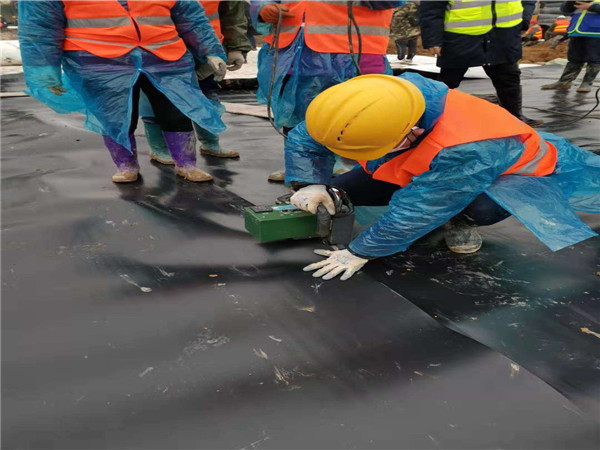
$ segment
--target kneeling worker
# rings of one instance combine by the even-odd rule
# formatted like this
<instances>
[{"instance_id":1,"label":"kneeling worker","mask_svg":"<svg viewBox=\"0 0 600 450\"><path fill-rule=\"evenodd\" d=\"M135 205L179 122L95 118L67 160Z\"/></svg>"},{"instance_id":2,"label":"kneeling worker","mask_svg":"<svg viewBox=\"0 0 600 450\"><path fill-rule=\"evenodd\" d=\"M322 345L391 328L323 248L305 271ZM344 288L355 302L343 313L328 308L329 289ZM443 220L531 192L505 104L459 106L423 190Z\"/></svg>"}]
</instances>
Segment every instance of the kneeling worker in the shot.
<instances>
[{"instance_id":1,"label":"kneeling worker","mask_svg":"<svg viewBox=\"0 0 600 450\"><path fill-rule=\"evenodd\" d=\"M290 200L295 206L314 213L321 203L333 214L334 205L325 188L330 182L336 154L359 161L360 165L336 179L333 185L346 191L355 205L389 205L389 211L352 241L348 249L335 251L315 250L328 259L305 267L305 271L318 269L312 276L330 279L343 272L342 280L348 279L369 260L403 251L415 241L436 228L443 226L448 249L458 253L474 253L483 243L476 226L491 225L513 215L554 251L596 235L573 211L600 213L600 157L573 145L560 136L536 131L500 107L409 72L398 77L379 75L360 76L328 89L316 97L308 108L306 119L290 133L286 146L286 180L296 191Z\"/></svg>"}]
</instances>

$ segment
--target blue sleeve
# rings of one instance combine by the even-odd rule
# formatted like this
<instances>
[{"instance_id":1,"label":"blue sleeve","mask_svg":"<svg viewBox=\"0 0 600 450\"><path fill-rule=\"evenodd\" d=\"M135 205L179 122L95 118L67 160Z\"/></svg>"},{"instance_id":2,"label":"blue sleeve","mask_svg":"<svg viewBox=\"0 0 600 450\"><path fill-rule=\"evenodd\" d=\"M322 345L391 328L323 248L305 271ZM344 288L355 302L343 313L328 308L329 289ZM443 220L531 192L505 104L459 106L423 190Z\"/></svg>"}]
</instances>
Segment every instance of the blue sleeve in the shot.
<instances>
[{"instance_id":1,"label":"blue sleeve","mask_svg":"<svg viewBox=\"0 0 600 450\"><path fill-rule=\"evenodd\" d=\"M19 21L18 34L26 82L29 88L45 88L51 86L61 86L61 64L63 52L63 44L65 37L64 30L66 23L63 4L59 1L19 1L18 6Z\"/></svg>"},{"instance_id":2,"label":"blue sleeve","mask_svg":"<svg viewBox=\"0 0 600 450\"><path fill-rule=\"evenodd\" d=\"M325 147L314 140L308 133L304 120L290 132L286 141L285 150L286 185L292 182L298 182L329 185L335 162L335 155Z\"/></svg>"},{"instance_id":3,"label":"blue sleeve","mask_svg":"<svg viewBox=\"0 0 600 450\"><path fill-rule=\"evenodd\" d=\"M373 10L379 10L392 9L401 6L406 3L405 0L395 1L385 1L383 0L377 1L361 0L359 4L361 6L367 7Z\"/></svg>"},{"instance_id":4,"label":"blue sleeve","mask_svg":"<svg viewBox=\"0 0 600 450\"><path fill-rule=\"evenodd\" d=\"M177 0L171 11L171 16L179 34L181 36L190 52L199 63L206 63L206 56L217 56L226 61L226 56L223 48L207 17L201 4L197 1L193 1Z\"/></svg>"},{"instance_id":5,"label":"blue sleeve","mask_svg":"<svg viewBox=\"0 0 600 450\"><path fill-rule=\"evenodd\" d=\"M397 191L392 198L389 211L348 245L350 250L358 255L369 257L382 257L406 250L414 241L442 225L461 211L486 189L520 157L523 147L519 138L495 139L446 148L439 153L433 161L429 171L417 177L406 187Z\"/></svg>"},{"instance_id":6,"label":"blue sleeve","mask_svg":"<svg viewBox=\"0 0 600 450\"><path fill-rule=\"evenodd\" d=\"M265 35L271 34L272 30L272 25L261 21L259 15L260 11L264 5L271 3L280 3L280 0L251 0L250 13L252 24L258 34Z\"/></svg>"}]
</instances>

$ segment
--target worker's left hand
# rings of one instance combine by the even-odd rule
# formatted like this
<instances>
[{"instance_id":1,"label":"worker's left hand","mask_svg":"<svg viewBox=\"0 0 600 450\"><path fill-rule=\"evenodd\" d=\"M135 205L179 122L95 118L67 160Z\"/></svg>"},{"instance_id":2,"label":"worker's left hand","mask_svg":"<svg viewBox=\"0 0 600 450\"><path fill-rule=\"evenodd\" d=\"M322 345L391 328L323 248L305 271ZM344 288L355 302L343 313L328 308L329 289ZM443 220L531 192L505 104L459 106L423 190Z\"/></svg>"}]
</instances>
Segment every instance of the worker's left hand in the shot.
<instances>
[{"instance_id":1,"label":"worker's left hand","mask_svg":"<svg viewBox=\"0 0 600 450\"><path fill-rule=\"evenodd\" d=\"M227 70L227 66L225 62L220 57L214 56L207 56L207 61L214 73L214 77L215 81L222 81L224 78Z\"/></svg>"},{"instance_id":2,"label":"worker's left hand","mask_svg":"<svg viewBox=\"0 0 600 450\"><path fill-rule=\"evenodd\" d=\"M245 61L244 57L241 51L230 51L227 55L227 69L230 71L235 71L241 69Z\"/></svg>"},{"instance_id":3,"label":"worker's left hand","mask_svg":"<svg viewBox=\"0 0 600 450\"><path fill-rule=\"evenodd\" d=\"M291 196L290 201L291 204L303 210L317 215L317 210L320 204L322 204L330 215L335 215L336 212L333 200L329 194L325 185L310 185L300 189Z\"/></svg>"},{"instance_id":4,"label":"worker's left hand","mask_svg":"<svg viewBox=\"0 0 600 450\"><path fill-rule=\"evenodd\" d=\"M574 7L579 10L588 10L592 4L591 2L575 2Z\"/></svg>"},{"instance_id":5,"label":"worker's left hand","mask_svg":"<svg viewBox=\"0 0 600 450\"><path fill-rule=\"evenodd\" d=\"M340 280L344 281L348 279L355 273L361 269L368 261L353 254L346 250L331 251L327 250L318 249L313 251L319 255L328 257L326 260L311 264L308 266L304 267L303 271L310 271L317 270L312 277L321 277L325 280L329 280L335 277L339 274L343 272Z\"/></svg>"}]
</instances>

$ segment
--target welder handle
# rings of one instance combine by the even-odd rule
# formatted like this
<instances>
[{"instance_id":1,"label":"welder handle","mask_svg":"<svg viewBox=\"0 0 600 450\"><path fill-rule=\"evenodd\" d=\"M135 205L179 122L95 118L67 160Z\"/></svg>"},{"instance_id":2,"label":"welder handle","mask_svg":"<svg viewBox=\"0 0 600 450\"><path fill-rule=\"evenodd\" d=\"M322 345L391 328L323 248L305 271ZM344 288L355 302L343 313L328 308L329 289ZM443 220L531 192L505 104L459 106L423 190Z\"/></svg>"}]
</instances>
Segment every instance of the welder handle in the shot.
<instances>
[{"instance_id":1,"label":"welder handle","mask_svg":"<svg viewBox=\"0 0 600 450\"><path fill-rule=\"evenodd\" d=\"M328 237L331 229L331 216L328 212L326 208L320 203L317 209L317 235L320 237Z\"/></svg>"}]
</instances>

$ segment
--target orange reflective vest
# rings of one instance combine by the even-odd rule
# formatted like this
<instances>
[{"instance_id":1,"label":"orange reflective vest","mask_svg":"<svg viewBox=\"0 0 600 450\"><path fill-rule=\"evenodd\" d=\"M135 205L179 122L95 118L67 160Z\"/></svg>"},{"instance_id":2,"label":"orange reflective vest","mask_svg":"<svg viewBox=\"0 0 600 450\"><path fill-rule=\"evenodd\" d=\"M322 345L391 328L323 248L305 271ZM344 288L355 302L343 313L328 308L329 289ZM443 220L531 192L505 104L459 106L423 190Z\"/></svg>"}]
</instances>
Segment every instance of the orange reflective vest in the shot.
<instances>
[{"instance_id":1,"label":"orange reflective vest","mask_svg":"<svg viewBox=\"0 0 600 450\"><path fill-rule=\"evenodd\" d=\"M198 0L204 8L207 17L209 21L221 43L223 43L224 37L221 30L221 25L219 15L219 4L221 0Z\"/></svg>"},{"instance_id":2,"label":"orange reflective vest","mask_svg":"<svg viewBox=\"0 0 600 450\"><path fill-rule=\"evenodd\" d=\"M528 35L532 32L534 32L533 37L538 40L542 39L543 35L543 31L540 25L536 24L534 24L529 28L525 34Z\"/></svg>"},{"instance_id":3,"label":"orange reflective vest","mask_svg":"<svg viewBox=\"0 0 600 450\"><path fill-rule=\"evenodd\" d=\"M129 1L129 10L125 9L117 0L106 0L92 1L82 0L72 1L62 0L67 21L65 31L64 51L86 51L100 57L111 58L122 56L137 47L142 47L164 60L173 61L180 59L186 51L186 47L171 19L171 9L176 1Z\"/></svg>"},{"instance_id":4,"label":"orange reflective vest","mask_svg":"<svg viewBox=\"0 0 600 450\"><path fill-rule=\"evenodd\" d=\"M455 90L449 90L444 111L437 124L418 146L399 155L381 166L372 174L373 178L405 187L417 176L429 171L431 162L442 149L458 145L491 139L519 136L524 144L524 150L518 161L502 175L514 174L529 176L545 176L553 173L557 159L557 150L553 145L542 140L535 130L513 116L502 108L486 101ZM367 172L366 161L359 161Z\"/></svg>"},{"instance_id":5,"label":"orange reflective vest","mask_svg":"<svg viewBox=\"0 0 600 450\"><path fill-rule=\"evenodd\" d=\"M555 20L554 25L553 32L557 34L566 34L570 23L570 19L559 19Z\"/></svg>"},{"instance_id":6,"label":"orange reflective vest","mask_svg":"<svg viewBox=\"0 0 600 450\"><path fill-rule=\"evenodd\" d=\"M350 53L348 38L348 8L346 2L334 1L299 1L295 2L284 2L286 7L295 16L283 19L280 34L278 48L284 48L291 44L303 24L305 28L305 41L308 47L317 52L324 53ZM389 31L393 10L372 10L363 6L353 6L353 12L360 29L362 44L362 53L383 55L387 53L387 49L389 38ZM358 52L358 39L353 28L352 40L354 52ZM264 40L272 45L274 36L271 34Z\"/></svg>"}]
</instances>

